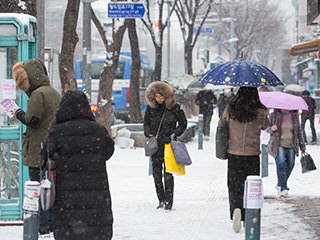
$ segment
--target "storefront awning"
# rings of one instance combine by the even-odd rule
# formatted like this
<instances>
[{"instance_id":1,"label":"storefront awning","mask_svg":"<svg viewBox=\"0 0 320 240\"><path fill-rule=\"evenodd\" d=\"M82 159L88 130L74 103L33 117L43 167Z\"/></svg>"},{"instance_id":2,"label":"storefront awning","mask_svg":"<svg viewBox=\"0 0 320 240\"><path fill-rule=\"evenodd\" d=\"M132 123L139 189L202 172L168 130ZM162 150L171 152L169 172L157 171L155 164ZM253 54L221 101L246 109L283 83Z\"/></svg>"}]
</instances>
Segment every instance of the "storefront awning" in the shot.
<instances>
[{"instance_id":1,"label":"storefront awning","mask_svg":"<svg viewBox=\"0 0 320 240\"><path fill-rule=\"evenodd\" d=\"M307 42L297 44L292 46L292 48L288 50L288 53L292 56L294 56L306 54L311 52L315 52L320 50L320 38L319 40L315 40Z\"/></svg>"}]
</instances>

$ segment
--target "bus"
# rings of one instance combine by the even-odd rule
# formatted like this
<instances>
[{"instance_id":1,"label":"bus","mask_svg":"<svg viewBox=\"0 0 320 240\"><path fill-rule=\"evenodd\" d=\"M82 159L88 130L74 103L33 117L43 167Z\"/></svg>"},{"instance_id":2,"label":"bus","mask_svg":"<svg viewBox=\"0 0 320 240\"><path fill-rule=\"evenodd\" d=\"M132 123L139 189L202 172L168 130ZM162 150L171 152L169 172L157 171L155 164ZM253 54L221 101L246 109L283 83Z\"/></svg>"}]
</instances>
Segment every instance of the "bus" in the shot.
<instances>
[{"instance_id":1,"label":"bus","mask_svg":"<svg viewBox=\"0 0 320 240\"><path fill-rule=\"evenodd\" d=\"M112 97L112 107L116 118L123 120L128 123L129 119L129 92L131 69L132 60L131 57L131 51L121 51L120 53L118 66L115 77L113 82ZM107 53L103 52L99 54L94 56L91 60L91 105L96 106L98 94L100 77L106 60L106 54ZM142 113L144 113L147 106L144 95L146 87L153 81L153 76L154 71L150 63L148 56L144 53L140 53L141 66L140 77L140 88L139 93L140 97L141 109ZM83 90L82 77L82 60L78 60L75 64L75 74L76 76L78 89L81 91Z\"/></svg>"}]
</instances>

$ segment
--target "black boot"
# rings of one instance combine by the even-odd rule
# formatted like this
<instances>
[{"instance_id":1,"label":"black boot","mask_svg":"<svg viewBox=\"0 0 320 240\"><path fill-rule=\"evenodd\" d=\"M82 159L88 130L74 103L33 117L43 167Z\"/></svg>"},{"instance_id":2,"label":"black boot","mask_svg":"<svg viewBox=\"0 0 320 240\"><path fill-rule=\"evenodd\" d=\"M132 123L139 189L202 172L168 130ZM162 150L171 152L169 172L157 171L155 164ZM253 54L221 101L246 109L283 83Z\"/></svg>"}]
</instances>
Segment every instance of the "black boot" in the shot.
<instances>
[{"instance_id":1,"label":"black boot","mask_svg":"<svg viewBox=\"0 0 320 240\"><path fill-rule=\"evenodd\" d=\"M164 208L165 207L165 203L164 202L160 202L156 209Z\"/></svg>"},{"instance_id":2,"label":"black boot","mask_svg":"<svg viewBox=\"0 0 320 240\"><path fill-rule=\"evenodd\" d=\"M172 204L171 204L167 202L164 207L165 210L167 210L171 211L172 209Z\"/></svg>"}]
</instances>

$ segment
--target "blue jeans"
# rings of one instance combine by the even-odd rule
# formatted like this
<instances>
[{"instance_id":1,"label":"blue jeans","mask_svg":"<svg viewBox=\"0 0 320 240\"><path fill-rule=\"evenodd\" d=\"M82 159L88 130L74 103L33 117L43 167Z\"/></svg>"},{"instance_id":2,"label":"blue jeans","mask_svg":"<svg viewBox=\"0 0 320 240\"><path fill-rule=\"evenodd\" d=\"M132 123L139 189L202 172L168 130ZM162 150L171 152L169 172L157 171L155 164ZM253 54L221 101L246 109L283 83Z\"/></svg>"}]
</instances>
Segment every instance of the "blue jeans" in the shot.
<instances>
[{"instance_id":1,"label":"blue jeans","mask_svg":"<svg viewBox=\"0 0 320 240\"><path fill-rule=\"evenodd\" d=\"M295 152L294 148L287 148L280 146L279 146L277 158L276 156L275 161L276 159L277 175L278 181L277 185L281 187L281 191L284 190L289 190L287 183L289 177L294 167L295 163Z\"/></svg>"},{"instance_id":2,"label":"blue jeans","mask_svg":"<svg viewBox=\"0 0 320 240\"><path fill-rule=\"evenodd\" d=\"M305 131L305 125L307 120L311 121L310 122L310 126L312 134L312 141L316 141L317 137L314 125L314 118L310 119L301 119L301 126L302 130L305 143L307 143L307 139Z\"/></svg>"}]
</instances>

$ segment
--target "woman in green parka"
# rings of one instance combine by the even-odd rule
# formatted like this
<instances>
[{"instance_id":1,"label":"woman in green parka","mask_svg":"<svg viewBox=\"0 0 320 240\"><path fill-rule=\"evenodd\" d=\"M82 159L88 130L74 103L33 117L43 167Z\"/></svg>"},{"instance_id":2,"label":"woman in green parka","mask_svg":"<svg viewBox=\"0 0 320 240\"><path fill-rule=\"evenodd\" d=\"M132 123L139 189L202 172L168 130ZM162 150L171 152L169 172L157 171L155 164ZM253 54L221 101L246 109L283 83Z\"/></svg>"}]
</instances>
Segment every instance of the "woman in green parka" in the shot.
<instances>
[{"instance_id":1,"label":"woman in green parka","mask_svg":"<svg viewBox=\"0 0 320 240\"><path fill-rule=\"evenodd\" d=\"M24 165L29 167L29 177L31 181L40 181L40 168L42 165L42 160L40 156L41 148L41 143L45 140L48 135L48 131L49 123L54 119L56 111L61 99L60 94L55 89L50 86L50 83L46 69L43 63L37 59L32 59L25 62L19 62L15 64L12 70L12 74L18 88L25 92L29 98L26 113L21 109L16 109L14 114L17 119L27 126L26 132L24 133L22 146L23 164ZM39 233L49 233L49 226L43 223L41 215L40 216L40 222Z\"/></svg>"}]
</instances>

